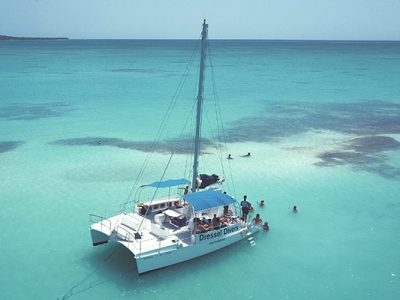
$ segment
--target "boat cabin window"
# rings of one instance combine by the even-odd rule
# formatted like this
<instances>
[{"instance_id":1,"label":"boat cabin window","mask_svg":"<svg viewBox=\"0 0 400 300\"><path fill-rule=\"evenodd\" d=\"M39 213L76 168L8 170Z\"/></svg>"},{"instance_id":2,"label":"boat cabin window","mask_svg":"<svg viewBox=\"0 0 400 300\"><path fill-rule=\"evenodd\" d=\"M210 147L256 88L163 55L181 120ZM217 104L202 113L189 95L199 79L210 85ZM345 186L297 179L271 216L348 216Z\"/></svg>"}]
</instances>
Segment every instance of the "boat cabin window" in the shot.
<instances>
[{"instance_id":1,"label":"boat cabin window","mask_svg":"<svg viewBox=\"0 0 400 300\"><path fill-rule=\"evenodd\" d=\"M144 205L139 205L139 213L142 215L146 214L147 209L150 212L157 213L163 211L168 208L174 206L174 202L172 201L170 202L166 202L150 205L151 206L145 208Z\"/></svg>"}]
</instances>

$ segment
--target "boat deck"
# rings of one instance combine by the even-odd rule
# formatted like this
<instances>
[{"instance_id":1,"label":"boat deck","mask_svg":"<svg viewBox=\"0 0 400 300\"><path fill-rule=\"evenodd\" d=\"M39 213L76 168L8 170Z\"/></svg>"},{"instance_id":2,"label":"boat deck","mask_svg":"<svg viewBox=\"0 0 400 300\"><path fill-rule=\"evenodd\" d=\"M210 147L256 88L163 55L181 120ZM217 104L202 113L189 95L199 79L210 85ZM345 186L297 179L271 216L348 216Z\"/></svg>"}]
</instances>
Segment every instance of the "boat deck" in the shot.
<instances>
[{"instance_id":1,"label":"boat deck","mask_svg":"<svg viewBox=\"0 0 400 300\"><path fill-rule=\"evenodd\" d=\"M191 244L191 230L186 227L179 228L165 221L161 226L153 222L154 216L149 216L145 218L135 213L131 213L127 214L123 213L90 225L92 229L102 233L109 237L109 240L112 240L122 244L130 250L136 256L141 255L141 256L157 252L162 252L174 250ZM138 234L140 234L140 238L136 238Z\"/></svg>"}]
</instances>

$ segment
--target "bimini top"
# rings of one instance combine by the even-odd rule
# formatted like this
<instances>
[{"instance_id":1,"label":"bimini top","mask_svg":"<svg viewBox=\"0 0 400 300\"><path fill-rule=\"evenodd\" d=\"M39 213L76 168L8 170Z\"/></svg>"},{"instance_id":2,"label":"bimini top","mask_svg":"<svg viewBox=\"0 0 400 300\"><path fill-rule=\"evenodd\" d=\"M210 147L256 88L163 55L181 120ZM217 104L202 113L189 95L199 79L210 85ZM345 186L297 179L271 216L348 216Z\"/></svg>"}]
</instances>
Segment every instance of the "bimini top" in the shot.
<instances>
[{"instance_id":1,"label":"bimini top","mask_svg":"<svg viewBox=\"0 0 400 300\"><path fill-rule=\"evenodd\" d=\"M203 211L209 209L220 206L229 205L235 203L235 199L228 195L218 191L208 190L207 191L191 193L183 196L183 199L188 202L193 206L195 212Z\"/></svg>"},{"instance_id":2,"label":"bimini top","mask_svg":"<svg viewBox=\"0 0 400 300\"><path fill-rule=\"evenodd\" d=\"M190 183L191 182L183 178L180 179L175 179L163 181L156 182L150 183L152 184L143 185L140 187L145 187L150 186L148 187L162 188L171 187L181 185L187 184L186 185Z\"/></svg>"}]
</instances>

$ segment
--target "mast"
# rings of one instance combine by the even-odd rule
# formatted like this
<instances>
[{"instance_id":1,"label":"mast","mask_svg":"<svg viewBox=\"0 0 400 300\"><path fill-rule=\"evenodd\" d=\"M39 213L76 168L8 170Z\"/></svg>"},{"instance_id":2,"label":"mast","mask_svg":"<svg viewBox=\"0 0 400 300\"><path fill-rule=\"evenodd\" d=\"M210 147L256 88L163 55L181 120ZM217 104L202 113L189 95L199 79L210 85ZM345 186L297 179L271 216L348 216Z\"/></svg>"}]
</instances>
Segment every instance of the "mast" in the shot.
<instances>
[{"instance_id":1,"label":"mast","mask_svg":"<svg viewBox=\"0 0 400 300\"><path fill-rule=\"evenodd\" d=\"M204 79L205 59L206 51L207 47L208 25L204 19L202 30L201 53L200 64L199 81L197 101L196 129L195 143L194 152L193 175L192 184L192 192L195 192L197 183L198 169L200 150L201 126L202 105L203 99L203 89L204 85L203 83Z\"/></svg>"}]
</instances>

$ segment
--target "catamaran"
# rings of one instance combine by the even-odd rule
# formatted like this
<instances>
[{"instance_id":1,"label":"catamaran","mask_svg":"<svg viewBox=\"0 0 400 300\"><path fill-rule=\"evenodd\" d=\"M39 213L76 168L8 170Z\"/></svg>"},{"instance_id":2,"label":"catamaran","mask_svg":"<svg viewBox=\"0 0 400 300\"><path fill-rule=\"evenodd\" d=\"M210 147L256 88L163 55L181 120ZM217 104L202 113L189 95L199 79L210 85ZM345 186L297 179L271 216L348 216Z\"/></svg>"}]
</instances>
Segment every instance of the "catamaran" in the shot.
<instances>
[{"instance_id":1,"label":"catamaran","mask_svg":"<svg viewBox=\"0 0 400 300\"><path fill-rule=\"evenodd\" d=\"M90 215L91 221L90 229L92 240L94 246L110 242L120 243L132 253L137 265L138 273L140 274L193 259L228 246L244 239L252 239L252 235L259 231L260 227L246 218L240 218L240 212L239 205L236 199L225 192L222 187L223 179L217 175L207 176L198 172L201 142L200 138L203 98L203 86L208 34L208 25L205 20L202 25L199 79L197 101L197 109L193 161L192 182L184 178L179 179L163 180L140 186L133 202L133 211L124 211L110 217L104 217L97 215ZM159 189L177 187L183 187L183 192L158 199L154 197L145 201L140 198L140 191L148 187Z\"/></svg>"}]
</instances>

